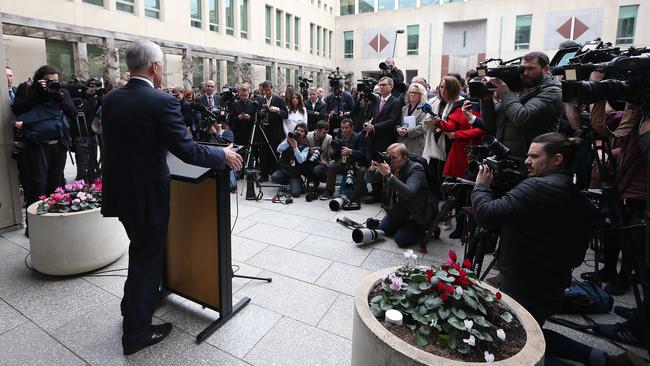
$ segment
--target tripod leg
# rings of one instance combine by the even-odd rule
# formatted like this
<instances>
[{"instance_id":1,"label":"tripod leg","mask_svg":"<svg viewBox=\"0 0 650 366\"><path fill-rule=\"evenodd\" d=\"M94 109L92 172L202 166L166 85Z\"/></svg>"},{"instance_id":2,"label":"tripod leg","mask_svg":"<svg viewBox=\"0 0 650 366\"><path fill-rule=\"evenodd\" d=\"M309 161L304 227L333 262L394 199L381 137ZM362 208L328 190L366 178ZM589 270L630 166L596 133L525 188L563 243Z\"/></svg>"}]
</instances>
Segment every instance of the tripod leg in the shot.
<instances>
[{"instance_id":1,"label":"tripod leg","mask_svg":"<svg viewBox=\"0 0 650 366\"><path fill-rule=\"evenodd\" d=\"M272 278L267 278L251 276L239 275L233 274L233 278L241 278L254 280L258 280L268 282L272 282Z\"/></svg>"}]
</instances>

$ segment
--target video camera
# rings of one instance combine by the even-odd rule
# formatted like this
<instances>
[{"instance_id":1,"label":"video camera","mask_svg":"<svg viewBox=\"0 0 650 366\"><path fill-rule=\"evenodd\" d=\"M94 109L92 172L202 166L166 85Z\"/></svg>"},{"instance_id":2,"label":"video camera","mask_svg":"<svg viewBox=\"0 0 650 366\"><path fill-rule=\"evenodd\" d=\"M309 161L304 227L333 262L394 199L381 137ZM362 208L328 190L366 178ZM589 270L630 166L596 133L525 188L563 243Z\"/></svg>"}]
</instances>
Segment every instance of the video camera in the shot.
<instances>
[{"instance_id":1,"label":"video camera","mask_svg":"<svg viewBox=\"0 0 650 366\"><path fill-rule=\"evenodd\" d=\"M563 102L575 105L588 104L601 100L609 99L622 100L650 109L650 48L638 48L631 47L623 52L617 47L611 47L611 44L597 40L586 44L577 51L575 56L569 59L569 63L554 67L552 71L554 75L563 77L562 84ZM598 71L604 74L605 80L588 80L592 71Z\"/></svg>"},{"instance_id":2,"label":"video camera","mask_svg":"<svg viewBox=\"0 0 650 366\"><path fill-rule=\"evenodd\" d=\"M102 87L102 80L95 78L90 78L86 80L75 78L66 84L61 84L58 82L47 80L47 88L53 91L57 91L63 88L68 91L76 107L83 105L83 100L88 96L96 96Z\"/></svg>"},{"instance_id":3,"label":"video camera","mask_svg":"<svg viewBox=\"0 0 650 366\"><path fill-rule=\"evenodd\" d=\"M487 135L481 139L481 145L470 145L465 148L469 155L470 161L468 172L470 176L475 178L479 171L479 165L487 165L494 175L494 179L492 186L496 189L504 192L512 188L521 181L526 178L527 174L525 174L522 165L519 161L508 158L510 150L493 136Z\"/></svg>"},{"instance_id":4,"label":"video camera","mask_svg":"<svg viewBox=\"0 0 650 366\"><path fill-rule=\"evenodd\" d=\"M341 81L343 77L340 72L340 68L336 66L336 70L329 75L328 74L329 84L330 88L337 88L341 86Z\"/></svg>"},{"instance_id":5,"label":"video camera","mask_svg":"<svg viewBox=\"0 0 650 366\"><path fill-rule=\"evenodd\" d=\"M356 88L361 98L365 100L373 100L377 98L373 91L378 82L377 80L371 77L364 77L360 79L357 79L358 83Z\"/></svg>"},{"instance_id":6,"label":"video camera","mask_svg":"<svg viewBox=\"0 0 650 366\"><path fill-rule=\"evenodd\" d=\"M304 101L308 100L308 90L310 86L310 83L313 83L313 80L307 77L302 77L302 76L298 78L300 91Z\"/></svg>"},{"instance_id":7,"label":"video camera","mask_svg":"<svg viewBox=\"0 0 650 366\"><path fill-rule=\"evenodd\" d=\"M513 91L518 91L522 88L521 77L524 72L524 68L521 64L521 57L505 61L499 59L489 59L481 62L474 73L470 75L473 79L468 84L470 95L474 98L482 98L488 94L488 89L495 88L494 84L489 81L484 81L483 77L495 77L500 79L505 82L509 89ZM486 65L491 62L499 62L498 66L490 68Z\"/></svg>"}]
</instances>

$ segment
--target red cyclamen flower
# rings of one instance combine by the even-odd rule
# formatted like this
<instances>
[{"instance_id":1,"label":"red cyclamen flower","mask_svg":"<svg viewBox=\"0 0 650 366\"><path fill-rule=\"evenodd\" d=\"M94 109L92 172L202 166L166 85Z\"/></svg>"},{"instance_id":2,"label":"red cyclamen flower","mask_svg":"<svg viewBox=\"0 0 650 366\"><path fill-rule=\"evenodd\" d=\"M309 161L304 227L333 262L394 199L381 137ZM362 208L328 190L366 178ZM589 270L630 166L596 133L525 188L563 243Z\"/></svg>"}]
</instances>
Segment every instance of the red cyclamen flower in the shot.
<instances>
[{"instance_id":1,"label":"red cyclamen flower","mask_svg":"<svg viewBox=\"0 0 650 366\"><path fill-rule=\"evenodd\" d=\"M464 267L467 268L471 268L472 264L468 259L464 259L463 264Z\"/></svg>"},{"instance_id":2,"label":"red cyclamen flower","mask_svg":"<svg viewBox=\"0 0 650 366\"><path fill-rule=\"evenodd\" d=\"M497 300L501 300L502 296L502 295L498 290L495 295Z\"/></svg>"},{"instance_id":3,"label":"red cyclamen flower","mask_svg":"<svg viewBox=\"0 0 650 366\"><path fill-rule=\"evenodd\" d=\"M457 260L457 254L452 250L450 250L448 254L450 259L454 262L458 261Z\"/></svg>"},{"instance_id":4,"label":"red cyclamen flower","mask_svg":"<svg viewBox=\"0 0 650 366\"><path fill-rule=\"evenodd\" d=\"M426 270L426 274L427 282L431 282L431 280L433 276L433 271L431 269L427 269L429 270Z\"/></svg>"}]
</instances>

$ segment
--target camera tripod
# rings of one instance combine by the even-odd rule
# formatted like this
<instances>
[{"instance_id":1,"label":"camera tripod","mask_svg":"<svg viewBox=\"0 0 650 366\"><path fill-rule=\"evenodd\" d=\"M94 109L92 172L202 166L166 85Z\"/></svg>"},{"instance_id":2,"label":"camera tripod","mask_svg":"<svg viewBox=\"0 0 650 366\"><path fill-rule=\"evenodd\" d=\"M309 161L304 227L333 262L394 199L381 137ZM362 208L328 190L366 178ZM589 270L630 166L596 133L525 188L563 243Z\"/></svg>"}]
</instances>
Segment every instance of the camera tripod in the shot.
<instances>
[{"instance_id":1,"label":"camera tripod","mask_svg":"<svg viewBox=\"0 0 650 366\"><path fill-rule=\"evenodd\" d=\"M258 200L262 199L262 193L261 189L264 185L260 184L257 165L257 160L261 159L260 146L268 148L276 162L278 164L278 159L271 145L267 135L263 128L263 125L268 125L268 113L267 111L263 118L259 119L257 113L254 120L253 128L250 135L246 152L247 155L245 160L244 169L244 176L246 180L246 200ZM258 194L255 194L255 185L259 188ZM262 141L260 141L259 132L261 135Z\"/></svg>"}]
</instances>

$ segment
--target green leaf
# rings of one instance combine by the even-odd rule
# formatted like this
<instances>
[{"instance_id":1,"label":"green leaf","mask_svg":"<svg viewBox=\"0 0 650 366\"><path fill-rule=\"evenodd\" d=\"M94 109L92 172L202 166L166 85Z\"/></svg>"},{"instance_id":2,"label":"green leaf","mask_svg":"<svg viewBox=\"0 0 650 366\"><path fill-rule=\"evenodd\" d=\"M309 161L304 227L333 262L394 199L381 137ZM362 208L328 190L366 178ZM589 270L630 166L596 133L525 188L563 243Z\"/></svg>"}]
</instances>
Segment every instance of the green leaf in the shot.
<instances>
[{"instance_id":1,"label":"green leaf","mask_svg":"<svg viewBox=\"0 0 650 366\"><path fill-rule=\"evenodd\" d=\"M417 327L418 326L414 324L412 325L408 325L408 326L412 331L416 331Z\"/></svg>"},{"instance_id":2,"label":"green leaf","mask_svg":"<svg viewBox=\"0 0 650 366\"><path fill-rule=\"evenodd\" d=\"M82 208L78 205L73 205L69 208L73 211L78 211Z\"/></svg>"},{"instance_id":3,"label":"green leaf","mask_svg":"<svg viewBox=\"0 0 650 366\"><path fill-rule=\"evenodd\" d=\"M459 353L464 354L466 354L470 352L470 350L471 350L469 345L463 342L463 343L458 344L457 349L456 349Z\"/></svg>"},{"instance_id":4,"label":"green leaf","mask_svg":"<svg viewBox=\"0 0 650 366\"><path fill-rule=\"evenodd\" d=\"M378 295L374 297L370 300L370 304L377 304L382 300L382 296L380 295Z\"/></svg>"},{"instance_id":5,"label":"green leaf","mask_svg":"<svg viewBox=\"0 0 650 366\"><path fill-rule=\"evenodd\" d=\"M408 286L408 293L412 294L417 295L421 294L421 290L419 289L418 285L413 284Z\"/></svg>"},{"instance_id":6,"label":"green leaf","mask_svg":"<svg viewBox=\"0 0 650 366\"><path fill-rule=\"evenodd\" d=\"M455 277L449 276L447 272L443 270L440 270L436 272L436 277L446 282L452 282L456 279L453 278Z\"/></svg>"},{"instance_id":7,"label":"green leaf","mask_svg":"<svg viewBox=\"0 0 650 366\"><path fill-rule=\"evenodd\" d=\"M476 324L483 327L489 327L492 325L482 316L473 316L472 319L474 322Z\"/></svg>"},{"instance_id":8,"label":"green leaf","mask_svg":"<svg viewBox=\"0 0 650 366\"><path fill-rule=\"evenodd\" d=\"M426 276L421 274L414 274L409 277L409 278L411 281L415 283L426 282Z\"/></svg>"},{"instance_id":9,"label":"green leaf","mask_svg":"<svg viewBox=\"0 0 650 366\"><path fill-rule=\"evenodd\" d=\"M509 323L512 321L513 317L511 313L509 312L504 312L506 313L501 314L501 318L505 320L508 324Z\"/></svg>"},{"instance_id":10,"label":"green leaf","mask_svg":"<svg viewBox=\"0 0 650 366\"><path fill-rule=\"evenodd\" d=\"M477 307L479 311L485 315L487 315L487 312L484 306L479 302L476 304L478 304Z\"/></svg>"},{"instance_id":11,"label":"green leaf","mask_svg":"<svg viewBox=\"0 0 650 366\"><path fill-rule=\"evenodd\" d=\"M450 337L447 344L448 344L448 347L452 349L456 349L458 345L458 340L456 336L454 335L450 335Z\"/></svg>"},{"instance_id":12,"label":"green leaf","mask_svg":"<svg viewBox=\"0 0 650 366\"><path fill-rule=\"evenodd\" d=\"M477 310L478 306L478 304L476 300L472 298L470 294L469 295L465 289L462 296L462 297L466 305L475 310Z\"/></svg>"},{"instance_id":13,"label":"green leaf","mask_svg":"<svg viewBox=\"0 0 650 366\"><path fill-rule=\"evenodd\" d=\"M399 303L402 307L407 308L411 307L410 306L410 302L408 300L404 299L404 300L399 301Z\"/></svg>"},{"instance_id":14,"label":"green leaf","mask_svg":"<svg viewBox=\"0 0 650 366\"><path fill-rule=\"evenodd\" d=\"M422 326L420 326L419 330L420 334L425 335L430 335L430 328L428 326L424 325Z\"/></svg>"},{"instance_id":15,"label":"green leaf","mask_svg":"<svg viewBox=\"0 0 650 366\"><path fill-rule=\"evenodd\" d=\"M431 295L427 297L424 303L425 306L429 309L433 309L439 307L441 304L442 306L442 301L439 297L432 295Z\"/></svg>"},{"instance_id":16,"label":"green leaf","mask_svg":"<svg viewBox=\"0 0 650 366\"><path fill-rule=\"evenodd\" d=\"M467 314L461 309L457 309L456 307L452 307L451 310L454 316L461 320L463 320L467 318Z\"/></svg>"},{"instance_id":17,"label":"green leaf","mask_svg":"<svg viewBox=\"0 0 650 366\"><path fill-rule=\"evenodd\" d=\"M419 289L423 291L425 291L431 288L433 284L425 282L423 282L419 283Z\"/></svg>"},{"instance_id":18,"label":"green leaf","mask_svg":"<svg viewBox=\"0 0 650 366\"><path fill-rule=\"evenodd\" d=\"M460 276L460 273L454 268L452 268L447 271L447 272L452 275L456 276Z\"/></svg>"},{"instance_id":19,"label":"green leaf","mask_svg":"<svg viewBox=\"0 0 650 366\"><path fill-rule=\"evenodd\" d=\"M474 328L469 332L477 338L481 340L489 342L493 342L493 340L491 336L488 333L480 331L477 329Z\"/></svg>"},{"instance_id":20,"label":"green leaf","mask_svg":"<svg viewBox=\"0 0 650 366\"><path fill-rule=\"evenodd\" d=\"M384 316L384 311L382 310L381 309L378 304L372 304L370 307L370 309L372 313L376 318L380 318Z\"/></svg>"},{"instance_id":21,"label":"green leaf","mask_svg":"<svg viewBox=\"0 0 650 366\"><path fill-rule=\"evenodd\" d=\"M457 329L461 331L465 331L467 330L465 326L463 321L454 316L451 316L447 321L450 325Z\"/></svg>"},{"instance_id":22,"label":"green leaf","mask_svg":"<svg viewBox=\"0 0 650 366\"><path fill-rule=\"evenodd\" d=\"M424 347L428 345L428 341L419 333L421 332L417 332L416 331L414 340L417 346L418 345L420 347Z\"/></svg>"},{"instance_id":23,"label":"green leaf","mask_svg":"<svg viewBox=\"0 0 650 366\"><path fill-rule=\"evenodd\" d=\"M380 306L381 310L385 311L389 310L393 308L392 304L389 304L391 303L385 301L382 299L381 303L380 301Z\"/></svg>"},{"instance_id":24,"label":"green leaf","mask_svg":"<svg viewBox=\"0 0 650 366\"><path fill-rule=\"evenodd\" d=\"M438 309L438 314L441 320L446 320L451 315L451 311L449 310L445 310L444 308L440 307Z\"/></svg>"}]
</instances>

